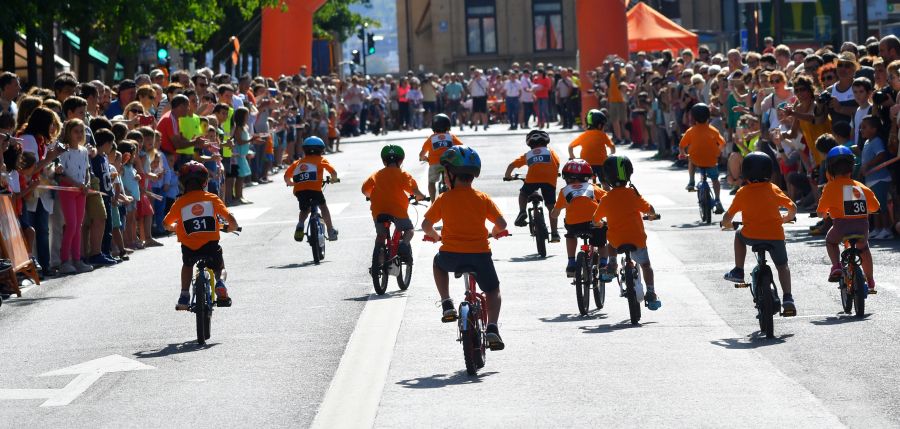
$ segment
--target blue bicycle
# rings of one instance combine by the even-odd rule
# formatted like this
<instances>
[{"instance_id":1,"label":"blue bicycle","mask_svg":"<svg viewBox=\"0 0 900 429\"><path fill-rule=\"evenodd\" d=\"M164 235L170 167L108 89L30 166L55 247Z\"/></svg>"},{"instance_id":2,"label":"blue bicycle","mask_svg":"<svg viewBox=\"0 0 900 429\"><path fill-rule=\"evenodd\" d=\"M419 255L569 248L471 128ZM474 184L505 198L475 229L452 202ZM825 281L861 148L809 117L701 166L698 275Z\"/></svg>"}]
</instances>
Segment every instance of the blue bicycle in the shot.
<instances>
[{"instance_id":1,"label":"blue bicycle","mask_svg":"<svg viewBox=\"0 0 900 429\"><path fill-rule=\"evenodd\" d=\"M707 224L711 224L713 207L715 203L715 200L711 186L709 185L708 178L704 170L700 169L701 178L699 183L695 190L697 192L699 211L700 209L701 222Z\"/></svg>"}]
</instances>

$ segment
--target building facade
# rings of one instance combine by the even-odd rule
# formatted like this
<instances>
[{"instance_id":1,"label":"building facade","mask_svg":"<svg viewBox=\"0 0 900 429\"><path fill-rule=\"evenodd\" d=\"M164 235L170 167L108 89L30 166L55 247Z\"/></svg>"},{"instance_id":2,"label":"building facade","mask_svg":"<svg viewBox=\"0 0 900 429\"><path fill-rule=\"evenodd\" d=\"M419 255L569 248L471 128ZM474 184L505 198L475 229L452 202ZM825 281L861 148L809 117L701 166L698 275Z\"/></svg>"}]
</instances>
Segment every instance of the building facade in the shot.
<instances>
[{"instance_id":1,"label":"building facade","mask_svg":"<svg viewBox=\"0 0 900 429\"><path fill-rule=\"evenodd\" d=\"M575 67L577 53L575 7L575 0L397 0L398 45L400 70L441 72L446 71L464 71L470 66L507 68L513 62L541 62Z\"/></svg>"}]
</instances>

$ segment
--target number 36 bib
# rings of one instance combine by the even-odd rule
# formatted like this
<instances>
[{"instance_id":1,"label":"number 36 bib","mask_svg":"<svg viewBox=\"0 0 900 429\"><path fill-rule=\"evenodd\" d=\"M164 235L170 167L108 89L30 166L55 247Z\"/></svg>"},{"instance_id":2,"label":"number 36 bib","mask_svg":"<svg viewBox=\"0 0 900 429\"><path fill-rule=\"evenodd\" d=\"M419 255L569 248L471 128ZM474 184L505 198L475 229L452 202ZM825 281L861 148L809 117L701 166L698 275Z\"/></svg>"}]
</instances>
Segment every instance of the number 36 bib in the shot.
<instances>
[{"instance_id":1,"label":"number 36 bib","mask_svg":"<svg viewBox=\"0 0 900 429\"><path fill-rule=\"evenodd\" d=\"M845 216L860 216L868 214L867 203L863 190L860 186L845 185L843 188L843 208Z\"/></svg>"}]
</instances>

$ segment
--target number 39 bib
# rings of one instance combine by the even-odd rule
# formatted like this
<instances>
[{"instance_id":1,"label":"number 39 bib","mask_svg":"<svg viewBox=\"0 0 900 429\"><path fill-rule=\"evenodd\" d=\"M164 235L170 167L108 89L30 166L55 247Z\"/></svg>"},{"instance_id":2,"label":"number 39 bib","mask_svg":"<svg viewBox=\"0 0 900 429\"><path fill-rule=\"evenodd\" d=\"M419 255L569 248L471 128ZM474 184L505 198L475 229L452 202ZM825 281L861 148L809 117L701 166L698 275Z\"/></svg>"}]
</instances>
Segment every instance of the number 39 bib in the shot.
<instances>
[{"instance_id":1,"label":"number 39 bib","mask_svg":"<svg viewBox=\"0 0 900 429\"><path fill-rule=\"evenodd\" d=\"M843 188L843 208L845 216L859 216L868 214L867 203L863 190L860 186L845 185Z\"/></svg>"},{"instance_id":2,"label":"number 39 bib","mask_svg":"<svg viewBox=\"0 0 900 429\"><path fill-rule=\"evenodd\" d=\"M317 180L317 168L316 164L306 163L300 163L295 169L293 173L293 179L294 183L308 182Z\"/></svg>"},{"instance_id":3,"label":"number 39 bib","mask_svg":"<svg viewBox=\"0 0 900 429\"><path fill-rule=\"evenodd\" d=\"M216 222L214 216L214 208L212 202L206 201L202 201L196 203L188 204L181 209L181 217L183 226L185 231L188 235L201 232L214 232L216 229Z\"/></svg>"}]
</instances>

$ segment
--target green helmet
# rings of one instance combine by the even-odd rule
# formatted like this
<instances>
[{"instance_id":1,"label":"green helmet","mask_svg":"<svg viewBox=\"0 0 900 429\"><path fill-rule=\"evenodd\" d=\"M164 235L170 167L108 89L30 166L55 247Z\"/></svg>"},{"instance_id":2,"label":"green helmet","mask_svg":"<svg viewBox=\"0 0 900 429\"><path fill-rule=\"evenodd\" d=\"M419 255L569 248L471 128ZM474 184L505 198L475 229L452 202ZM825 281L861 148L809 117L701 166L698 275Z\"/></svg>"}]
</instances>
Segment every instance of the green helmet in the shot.
<instances>
[{"instance_id":1,"label":"green helmet","mask_svg":"<svg viewBox=\"0 0 900 429\"><path fill-rule=\"evenodd\" d=\"M606 116L601 110L595 109L591 109L586 116L586 125L590 128L603 129L606 124L607 120Z\"/></svg>"},{"instance_id":2,"label":"green helmet","mask_svg":"<svg viewBox=\"0 0 900 429\"><path fill-rule=\"evenodd\" d=\"M401 146L390 144L383 147L381 151L381 157L382 161L386 164L393 163L399 163L403 161L405 157L404 151Z\"/></svg>"}]
</instances>

